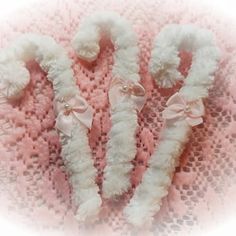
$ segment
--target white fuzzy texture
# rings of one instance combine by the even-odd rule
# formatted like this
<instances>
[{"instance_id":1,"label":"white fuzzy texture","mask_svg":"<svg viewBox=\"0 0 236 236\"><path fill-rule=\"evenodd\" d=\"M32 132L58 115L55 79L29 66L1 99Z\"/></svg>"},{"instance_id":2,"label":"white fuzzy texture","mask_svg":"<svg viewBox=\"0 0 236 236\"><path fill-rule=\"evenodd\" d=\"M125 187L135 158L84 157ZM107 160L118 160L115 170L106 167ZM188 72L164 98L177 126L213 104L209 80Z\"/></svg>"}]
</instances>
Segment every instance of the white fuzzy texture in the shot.
<instances>
[{"instance_id":1,"label":"white fuzzy texture","mask_svg":"<svg viewBox=\"0 0 236 236\"><path fill-rule=\"evenodd\" d=\"M192 64L187 77L184 81L184 86L180 89L180 94L184 96L189 101L191 101L207 97L208 91L212 84L214 79L213 74L217 66L219 55L219 51L214 42L214 38L212 33L206 29L199 28L193 25L178 25L172 24L163 28L157 37L154 42L149 68L150 72L154 78L156 82L160 87L169 88L173 86L177 81L184 78L178 70L179 64L180 64L179 51L190 51L193 55L192 60Z\"/></svg>"},{"instance_id":2,"label":"white fuzzy texture","mask_svg":"<svg viewBox=\"0 0 236 236\"><path fill-rule=\"evenodd\" d=\"M81 24L78 32L73 41L73 45L79 57L88 61L92 61L96 59L100 50L99 43L102 36L110 38L114 45L115 51L114 56L113 77L128 81L137 83L140 79L138 72L139 71L138 60L138 52L137 39L130 24L118 15L110 12L100 12L85 19ZM132 168L131 160L135 157L136 151L136 146L135 133L138 125L137 120L137 112L135 109L132 101L127 99L117 104L112 110L111 115L112 127L109 133L109 137L107 155L107 164L104 173L103 194L105 198L115 197L127 191L130 186L130 171Z\"/></svg>"},{"instance_id":3,"label":"white fuzzy texture","mask_svg":"<svg viewBox=\"0 0 236 236\"><path fill-rule=\"evenodd\" d=\"M5 88L4 93L5 97L9 99L17 97L28 84L30 80L30 76L28 71L25 67L26 62L33 59L37 61L43 70L48 73L48 78L53 84L53 89L55 93L55 102L63 98L70 98L76 95L79 95L79 88L77 88L74 78L73 70L71 68L72 62L68 57L64 49L55 42L51 37L34 34L26 34L17 39L10 47L0 50L0 84ZM70 180L73 191L73 197L76 204L81 206L79 207L76 218L83 221L95 216L98 214L101 204L101 199L98 193L99 189L95 182L96 172L93 162L87 136L87 128L81 123L77 123L74 128L71 137L66 136L60 132L60 136L62 147L62 157L65 162L67 170L70 174Z\"/></svg>"},{"instance_id":4,"label":"white fuzzy texture","mask_svg":"<svg viewBox=\"0 0 236 236\"><path fill-rule=\"evenodd\" d=\"M179 93L189 102L207 97L209 88L211 87L214 78L213 73L215 72L219 58L219 50L214 44L213 36L208 30L202 29L192 25L169 25L164 27L155 40L150 63L150 71L154 77L158 85L162 87L171 87L178 80L182 77L178 70L180 59L178 55L181 50L192 52L193 56L192 65L188 75ZM125 209L124 214L128 222L136 226L149 225L152 221L153 217L159 210L161 206L161 201L168 193L168 189L171 184L173 174L177 165L178 167L179 158L188 139L191 132L191 128L185 120L178 120L175 122L169 122L167 120L163 131L161 134L159 146L155 150L149 162L149 167L145 173L142 181L135 191L134 195Z\"/></svg>"}]
</instances>

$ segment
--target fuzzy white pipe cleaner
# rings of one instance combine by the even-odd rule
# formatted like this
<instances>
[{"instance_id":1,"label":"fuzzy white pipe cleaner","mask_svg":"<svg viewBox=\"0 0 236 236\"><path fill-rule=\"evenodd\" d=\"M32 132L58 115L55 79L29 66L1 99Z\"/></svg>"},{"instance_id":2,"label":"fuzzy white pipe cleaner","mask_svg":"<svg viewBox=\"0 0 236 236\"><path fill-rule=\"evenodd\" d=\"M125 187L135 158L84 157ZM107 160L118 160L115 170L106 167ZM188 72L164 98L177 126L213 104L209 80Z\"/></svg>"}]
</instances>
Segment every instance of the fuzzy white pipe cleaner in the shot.
<instances>
[{"instance_id":1,"label":"fuzzy white pipe cleaner","mask_svg":"<svg viewBox=\"0 0 236 236\"><path fill-rule=\"evenodd\" d=\"M88 104L79 94L79 89L76 85L72 68L71 69L72 62L68 57L64 49L55 42L51 37L34 34L25 34L8 47L0 51L0 86L2 91L7 99L17 98L22 91L30 83L30 75L28 71L25 67L25 63L30 60L35 59L40 65L43 70L48 73L48 80L52 82L55 95L54 101L56 116L56 126L59 132L62 149L61 154L70 175L70 180L73 191L73 196L75 203L79 208L76 216L79 220L83 221L93 216L96 216L99 211L101 204L101 199L98 193L99 189L95 182L96 172L93 162L87 135L88 128L91 126L93 114L92 108Z\"/></svg>"},{"instance_id":2,"label":"fuzzy white pipe cleaner","mask_svg":"<svg viewBox=\"0 0 236 236\"><path fill-rule=\"evenodd\" d=\"M99 43L100 39L104 35L110 38L115 47L114 59L113 74L108 95L111 108L111 117L112 125L109 136L107 155L107 162L104 173L103 194L105 198L115 197L125 192L131 186L130 179L130 172L133 167L131 161L136 156L136 144L135 133L138 125L137 118L137 112L141 110L145 102L145 89L139 84L140 78L139 73L137 38L131 26L127 21L116 14L111 12L100 12L85 19L80 26L80 28L73 41L74 47L79 57L88 61L92 61L96 59L100 50Z\"/></svg>"},{"instance_id":3,"label":"fuzzy white pipe cleaner","mask_svg":"<svg viewBox=\"0 0 236 236\"><path fill-rule=\"evenodd\" d=\"M127 221L136 226L149 225L152 221L153 217L159 210L161 206L161 201L168 193L168 189L171 184L175 168L179 163L179 158L190 135L192 126L198 125L203 122L202 116L204 115L204 107L202 99L208 96L208 90L212 85L219 58L219 51L214 42L212 33L207 30L191 25L168 25L161 30L154 43L153 49L150 62L150 71L156 82L161 87L168 88L173 86L179 80L183 78L178 70L180 59L178 55L181 50L192 52L192 64L189 72L180 91L175 94L167 101L167 105L163 112L163 117L165 121L164 129L161 134L159 146L155 150L149 162L149 167L145 173L142 181L135 191L134 195L125 209L124 212Z\"/></svg>"}]
</instances>

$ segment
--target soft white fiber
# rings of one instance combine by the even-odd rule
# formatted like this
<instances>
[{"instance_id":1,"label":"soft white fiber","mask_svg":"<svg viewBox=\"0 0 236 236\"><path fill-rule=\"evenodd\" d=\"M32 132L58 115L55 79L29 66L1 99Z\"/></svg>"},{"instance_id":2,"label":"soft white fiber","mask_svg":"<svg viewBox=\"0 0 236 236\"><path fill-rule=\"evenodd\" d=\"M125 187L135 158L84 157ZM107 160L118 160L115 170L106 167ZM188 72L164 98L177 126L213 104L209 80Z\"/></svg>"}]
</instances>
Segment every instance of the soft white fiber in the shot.
<instances>
[{"instance_id":1,"label":"soft white fiber","mask_svg":"<svg viewBox=\"0 0 236 236\"><path fill-rule=\"evenodd\" d=\"M100 50L99 44L100 40L103 36L108 37L114 45L115 50L114 55L113 78L117 78L123 81L127 81L135 83L139 82L140 78L139 76L138 53L137 39L130 24L124 19L115 13L109 12L100 12L90 16L83 21L80 26L78 32L75 36L73 42L74 47L79 57L88 61L92 61L96 59ZM110 131L106 157L106 162L107 162L104 173L103 194L105 198L115 197L127 191L130 186L130 172L133 167L130 161L136 156L136 146L135 133L138 125L137 120L137 112L131 99L123 99L117 104L111 107L111 116L112 126Z\"/></svg>"},{"instance_id":2,"label":"soft white fiber","mask_svg":"<svg viewBox=\"0 0 236 236\"><path fill-rule=\"evenodd\" d=\"M30 76L28 71L25 66L26 62L33 59L39 63L42 69L48 73L47 79L52 82L55 95L55 104L63 99L67 99L79 94L79 89L76 85L73 72L71 68L72 62L68 57L65 50L54 41L51 37L34 34L25 34L20 37L11 45L7 48L2 49L0 52L0 85L4 88L3 93L7 99L16 99L21 94L23 89L30 83ZM73 197L75 202L79 207L76 217L80 220L85 220L90 219L98 214L101 204L101 200L98 193L99 189L95 182L96 172L94 167L90 148L88 143L87 128L82 123L78 122L75 126L70 137L60 132L60 139L62 147L62 157L66 165L67 170L70 174L70 180L73 191Z\"/></svg>"},{"instance_id":3,"label":"soft white fiber","mask_svg":"<svg viewBox=\"0 0 236 236\"><path fill-rule=\"evenodd\" d=\"M208 96L208 90L212 85L214 77L213 73L215 72L219 58L219 49L214 45L213 35L208 30L202 29L192 25L168 25L162 29L154 42L150 63L150 71L156 82L161 87L168 88L173 86L179 80L184 78L178 70L180 59L178 55L180 50L191 52L193 57L192 61L192 65L189 72L179 93L187 102L193 102ZM159 210L162 204L162 200L168 193L168 189L171 184L172 179L175 169L179 162L179 158L188 139L191 132L191 127L183 118L172 122L165 120L165 128L161 134L160 141L149 161L148 168L143 177L142 181L135 191L135 192L124 212L127 221L136 226L150 225L154 216Z\"/></svg>"}]
</instances>

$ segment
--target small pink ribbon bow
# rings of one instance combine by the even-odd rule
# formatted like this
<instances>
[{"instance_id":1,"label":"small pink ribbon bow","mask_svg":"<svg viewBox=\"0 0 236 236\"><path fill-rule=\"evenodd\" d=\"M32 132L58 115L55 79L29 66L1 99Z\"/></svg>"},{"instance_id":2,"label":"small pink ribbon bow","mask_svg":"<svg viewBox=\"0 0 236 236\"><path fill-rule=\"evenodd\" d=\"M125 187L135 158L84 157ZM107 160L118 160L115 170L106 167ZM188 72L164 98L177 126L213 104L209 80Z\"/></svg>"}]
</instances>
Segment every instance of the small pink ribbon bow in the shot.
<instances>
[{"instance_id":1,"label":"small pink ribbon bow","mask_svg":"<svg viewBox=\"0 0 236 236\"><path fill-rule=\"evenodd\" d=\"M139 111L141 111L144 105L146 100L145 95L145 91L144 87L140 84L129 81L125 81L120 79L113 79L111 83L110 88L108 95L109 95L109 101L111 105L112 109L113 108L118 104L123 101L127 99L131 99L133 101L135 108Z\"/></svg>"},{"instance_id":2,"label":"small pink ribbon bow","mask_svg":"<svg viewBox=\"0 0 236 236\"><path fill-rule=\"evenodd\" d=\"M66 101L63 100L56 103L56 110L58 114L56 120L56 128L60 131L66 135L70 137L73 129L75 125L79 122L80 122L88 128L90 129L92 125L93 115L93 111L91 106L89 106L85 99L77 95L73 97Z\"/></svg>"},{"instance_id":3,"label":"small pink ribbon bow","mask_svg":"<svg viewBox=\"0 0 236 236\"><path fill-rule=\"evenodd\" d=\"M185 119L187 123L191 126L195 126L202 123L203 121L202 117L204 114L204 105L201 99L195 101L189 102L188 102L177 92L167 100L167 106L163 112L163 118L167 119L168 120Z\"/></svg>"}]
</instances>

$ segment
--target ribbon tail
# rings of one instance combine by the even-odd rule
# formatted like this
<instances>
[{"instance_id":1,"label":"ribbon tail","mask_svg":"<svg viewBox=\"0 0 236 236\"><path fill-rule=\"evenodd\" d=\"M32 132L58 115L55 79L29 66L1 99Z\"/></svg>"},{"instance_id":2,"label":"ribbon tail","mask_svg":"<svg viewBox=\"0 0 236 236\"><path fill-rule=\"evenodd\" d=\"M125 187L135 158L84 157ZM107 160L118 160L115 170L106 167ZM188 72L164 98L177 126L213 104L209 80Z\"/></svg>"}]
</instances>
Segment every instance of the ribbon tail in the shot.
<instances>
[{"instance_id":1,"label":"ribbon tail","mask_svg":"<svg viewBox=\"0 0 236 236\"><path fill-rule=\"evenodd\" d=\"M61 132L67 136L71 137L72 132L74 123L73 122L73 117L69 116L65 116L63 113L59 113L56 119L56 128Z\"/></svg>"},{"instance_id":2,"label":"ribbon tail","mask_svg":"<svg viewBox=\"0 0 236 236\"><path fill-rule=\"evenodd\" d=\"M198 100L198 101L192 104L191 107L192 105L191 112L192 110L192 115L196 117L201 116L203 116L205 112L204 105L202 101L203 100Z\"/></svg>"},{"instance_id":3,"label":"ribbon tail","mask_svg":"<svg viewBox=\"0 0 236 236\"><path fill-rule=\"evenodd\" d=\"M186 120L189 125L192 126L192 127L200 124L203 123L203 118L202 117L196 118L191 118L187 117Z\"/></svg>"},{"instance_id":4,"label":"ribbon tail","mask_svg":"<svg viewBox=\"0 0 236 236\"><path fill-rule=\"evenodd\" d=\"M138 97L140 96L132 96L132 100L134 101L135 106L138 111L138 112L142 112L141 111L143 108L146 102L146 97L144 96L140 97L142 96Z\"/></svg>"},{"instance_id":5,"label":"ribbon tail","mask_svg":"<svg viewBox=\"0 0 236 236\"><path fill-rule=\"evenodd\" d=\"M74 117L78 120L85 126L89 129L91 129L93 120L93 110L91 106L88 106L87 110L86 111L81 113L75 112L73 112Z\"/></svg>"},{"instance_id":6,"label":"ribbon tail","mask_svg":"<svg viewBox=\"0 0 236 236\"><path fill-rule=\"evenodd\" d=\"M120 92L120 88L118 84L118 86L114 85L114 86L110 88L108 94L109 102L112 108L114 109L116 106L117 105L123 101L124 101L127 96L128 95L125 95Z\"/></svg>"},{"instance_id":7,"label":"ribbon tail","mask_svg":"<svg viewBox=\"0 0 236 236\"><path fill-rule=\"evenodd\" d=\"M178 92L176 93L169 98L166 103L167 106L178 104L184 105L186 104L185 102Z\"/></svg>"}]
</instances>

